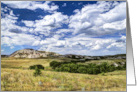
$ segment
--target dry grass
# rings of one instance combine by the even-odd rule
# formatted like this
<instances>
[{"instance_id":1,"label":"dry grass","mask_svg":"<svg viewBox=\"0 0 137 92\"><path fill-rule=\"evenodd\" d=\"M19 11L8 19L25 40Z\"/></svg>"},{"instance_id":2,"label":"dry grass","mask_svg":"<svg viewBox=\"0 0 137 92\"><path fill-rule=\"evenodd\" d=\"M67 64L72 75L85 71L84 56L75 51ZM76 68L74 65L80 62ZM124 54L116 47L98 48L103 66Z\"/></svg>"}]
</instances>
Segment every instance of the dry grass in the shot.
<instances>
[{"instance_id":1,"label":"dry grass","mask_svg":"<svg viewBox=\"0 0 137 92\"><path fill-rule=\"evenodd\" d=\"M119 59L111 60L107 59L109 60L91 60L87 62L84 63L87 64L92 63L96 64L106 62L110 64L122 62L126 62L126 60L124 59Z\"/></svg>"},{"instance_id":2,"label":"dry grass","mask_svg":"<svg viewBox=\"0 0 137 92\"><path fill-rule=\"evenodd\" d=\"M26 69L23 68L27 68L31 65L37 64L41 64L45 66L45 67L49 67L49 62L53 60L51 59L2 59L1 66L2 66L1 73L1 85L2 91L83 91L81 90L86 91L126 91L126 71L116 71L103 74L105 75L98 74L100 75L79 74L75 73L56 72L48 70L46 70L42 71L42 75L37 77L34 77L33 74L34 70L30 70ZM41 85L39 84L40 80L42 82ZM22 68L17 68L20 67Z\"/></svg>"}]
</instances>

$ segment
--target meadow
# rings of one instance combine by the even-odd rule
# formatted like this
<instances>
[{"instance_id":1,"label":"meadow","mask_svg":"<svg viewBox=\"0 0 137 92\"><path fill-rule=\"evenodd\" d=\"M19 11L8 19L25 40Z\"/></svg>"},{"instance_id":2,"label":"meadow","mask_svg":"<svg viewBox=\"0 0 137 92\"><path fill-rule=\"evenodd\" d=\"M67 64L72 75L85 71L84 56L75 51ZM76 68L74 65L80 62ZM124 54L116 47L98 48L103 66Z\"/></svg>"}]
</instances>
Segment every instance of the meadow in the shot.
<instances>
[{"instance_id":1,"label":"meadow","mask_svg":"<svg viewBox=\"0 0 137 92\"><path fill-rule=\"evenodd\" d=\"M4 91L126 91L126 70L119 70L111 72L103 73L95 75L93 74L85 74L75 73L61 72L57 72L52 69L49 64L50 64L50 62L55 60L61 62L64 60L68 60L70 59L62 58L57 59L52 58L38 59L27 59L7 58L2 58L1 61L1 90ZM33 65L37 65L35 64L40 64L44 66L45 68L40 76L35 77L34 75L33 77L33 72L36 70L31 70L30 71L29 66ZM124 60L96 60L96 62L108 62L110 63L115 62L119 62ZM85 62L88 63L93 61L88 61L90 62ZM95 63L95 61L92 62Z\"/></svg>"}]
</instances>

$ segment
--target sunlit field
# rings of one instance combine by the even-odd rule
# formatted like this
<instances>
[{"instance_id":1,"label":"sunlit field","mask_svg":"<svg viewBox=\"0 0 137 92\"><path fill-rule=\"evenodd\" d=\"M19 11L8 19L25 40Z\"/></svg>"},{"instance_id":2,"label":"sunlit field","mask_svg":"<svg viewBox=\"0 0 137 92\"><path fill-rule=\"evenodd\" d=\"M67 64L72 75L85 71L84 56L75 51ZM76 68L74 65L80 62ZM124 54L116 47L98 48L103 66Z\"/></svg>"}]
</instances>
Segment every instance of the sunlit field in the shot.
<instances>
[{"instance_id":1,"label":"sunlit field","mask_svg":"<svg viewBox=\"0 0 137 92\"><path fill-rule=\"evenodd\" d=\"M50 62L54 60L62 62L62 59L24 59L6 58L2 58L1 63L1 85L2 91L126 91L126 70L122 70L100 74L97 75L89 74L70 73L66 72L57 72L52 69L49 65ZM37 65L35 64L40 64L44 66L45 68L40 76L35 77L34 78L33 73L35 70L31 70L30 71L29 66L33 65ZM117 60L111 61L113 60L97 60L96 62L120 62L120 59L119 61Z\"/></svg>"}]
</instances>

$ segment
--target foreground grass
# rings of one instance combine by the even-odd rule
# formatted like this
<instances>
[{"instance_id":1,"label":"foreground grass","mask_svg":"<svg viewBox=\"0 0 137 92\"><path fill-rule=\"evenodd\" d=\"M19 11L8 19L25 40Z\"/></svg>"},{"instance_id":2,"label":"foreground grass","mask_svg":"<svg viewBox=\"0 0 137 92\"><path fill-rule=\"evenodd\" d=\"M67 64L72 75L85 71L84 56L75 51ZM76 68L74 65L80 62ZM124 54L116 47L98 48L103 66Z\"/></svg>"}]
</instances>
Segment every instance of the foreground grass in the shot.
<instances>
[{"instance_id":1,"label":"foreground grass","mask_svg":"<svg viewBox=\"0 0 137 92\"><path fill-rule=\"evenodd\" d=\"M4 91L85 91L126 91L126 71L116 71L103 74L94 75L84 74L71 73L59 72L51 71L49 68L49 62L50 62L55 59L15 59L4 58L1 62L1 90ZM35 77L33 75L34 70L31 70L27 69L30 65L34 65L35 64L40 64L46 67L47 68L43 71L41 76Z\"/></svg>"},{"instance_id":2,"label":"foreground grass","mask_svg":"<svg viewBox=\"0 0 137 92\"><path fill-rule=\"evenodd\" d=\"M1 83L2 91L52 91L77 91L85 90L88 91L125 91L126 89L126 72L124 71L118 71L107 73L103 75L94 75L82 74L66 73L50 71L42 71L42 75L37 77L34 77L33 74L33 70L29 70L13 69L2 69L1 78ZM41 80L42 84L40 85L39 83Z\"/></svg>"}]
</instances>

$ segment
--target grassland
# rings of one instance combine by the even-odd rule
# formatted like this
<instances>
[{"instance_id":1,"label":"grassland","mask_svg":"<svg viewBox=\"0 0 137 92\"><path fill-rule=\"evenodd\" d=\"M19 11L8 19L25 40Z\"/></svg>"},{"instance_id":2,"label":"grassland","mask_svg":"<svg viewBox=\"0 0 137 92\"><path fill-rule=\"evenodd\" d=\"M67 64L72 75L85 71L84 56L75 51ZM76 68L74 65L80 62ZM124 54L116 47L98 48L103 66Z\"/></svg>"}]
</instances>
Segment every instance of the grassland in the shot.
<instances>
[{"instance_id":1,"label":"grassland","mask_svg":"<svg viewBox=\"0 0 137 92\"><path fill-rule=\"evenodd\" d=\"M63 59L54 59L49 58L45 59L24 59L6 58L2 58L1 63L1 85L2 91L126 91L126 71L124 70L120 71L116 71L103 74L94 75L84 74L73 73L61 72L56 72L51 69L51 67L49 67L49 63L54 60L58 61L62 61ZM33 74L34 70L28 70L29 66L34 65L36 64L40 64L44 66L45 68L46 69L42 71L42 75L37 77L34 77ZM95 62L106 62L104 61L111 62L120 62L120 59L119 61L117 60L114 61L110 60L99 60ZM87 62L88 63L92 61Z\"/></svg>"}]
</instances>

